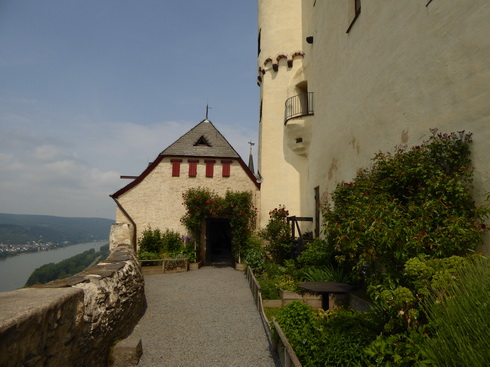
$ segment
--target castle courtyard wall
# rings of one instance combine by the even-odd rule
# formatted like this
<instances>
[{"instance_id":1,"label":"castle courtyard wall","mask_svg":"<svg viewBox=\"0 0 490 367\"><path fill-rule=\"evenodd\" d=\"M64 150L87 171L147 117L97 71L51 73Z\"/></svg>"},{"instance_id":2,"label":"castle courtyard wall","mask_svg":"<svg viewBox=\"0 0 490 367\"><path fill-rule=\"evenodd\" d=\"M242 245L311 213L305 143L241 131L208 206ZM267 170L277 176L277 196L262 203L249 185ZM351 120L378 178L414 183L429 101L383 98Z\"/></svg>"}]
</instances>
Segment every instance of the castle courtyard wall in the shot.
<instances>
[{"instance_id":1,"label":"castle courtyard wall","mask_svg":"<svg viewBox=\"0 0 490 367\"><path fill-rule=\"evenodd\" d=\"M260 192L255 184L237 160L232 160L230 171L230 177L222 177L221 158L216 158L213 177L206 177L205 172L206 166L203 158L199 159L196 177L188 177L189 168L188 157L182 157L179 177L172 177L172 170L171 159L178 159L175 157L165 157L140 183L119 197L118 201L136 224L138 239L144 230L150 228L163 230L170 229L185 235L187 231L180 221L185 212L182 195L187 189L200 187L214 192L223 197L227 191L243 191L252 192L254 205L259 208L260 202ZM116 223L128 223L129 219L118 207L116 217Z\"/></svg>"},{"instance_id":2,"label":"castle courtyard wall","mask_svg":"<svg viewBox=\"0 0 490 367\"><path fill-rule=\"evenodd\" d=\"M0 314L0 366L53 366L107 366L110 348L118 341L128 336L143 314L145 306L144 283L139 265L130 246L119 246L113 250L106 260L74 276L52 282L45 285L0 293L0 303L2 307Z\"/></svg>"}]
</instances>

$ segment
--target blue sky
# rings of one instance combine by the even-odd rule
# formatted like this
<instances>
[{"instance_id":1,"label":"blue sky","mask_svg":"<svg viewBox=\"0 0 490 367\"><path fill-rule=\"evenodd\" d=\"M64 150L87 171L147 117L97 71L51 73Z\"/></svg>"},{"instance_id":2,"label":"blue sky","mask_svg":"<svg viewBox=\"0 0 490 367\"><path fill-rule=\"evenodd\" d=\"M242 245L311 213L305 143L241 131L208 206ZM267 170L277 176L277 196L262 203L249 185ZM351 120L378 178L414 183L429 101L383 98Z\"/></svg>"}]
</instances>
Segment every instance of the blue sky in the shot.
<instances>
[{"instance_id":1,"label":"blue sky","mask_svg":"<svg viewBox=\"0 0 490 367\"><path fill-rule=\"evenodd\" d=\"M0 212L11 213L114 218L115 206L109 195L129 182L119 179L119 175L137 175L164 149L205 117L205 105L210 104L209 118L244 158L248 159L248 140L257 141L259 88L256 84L257 18L256 0L197 0L181 1L143 0L0 0Z\"/></svg>"}]
</instances>

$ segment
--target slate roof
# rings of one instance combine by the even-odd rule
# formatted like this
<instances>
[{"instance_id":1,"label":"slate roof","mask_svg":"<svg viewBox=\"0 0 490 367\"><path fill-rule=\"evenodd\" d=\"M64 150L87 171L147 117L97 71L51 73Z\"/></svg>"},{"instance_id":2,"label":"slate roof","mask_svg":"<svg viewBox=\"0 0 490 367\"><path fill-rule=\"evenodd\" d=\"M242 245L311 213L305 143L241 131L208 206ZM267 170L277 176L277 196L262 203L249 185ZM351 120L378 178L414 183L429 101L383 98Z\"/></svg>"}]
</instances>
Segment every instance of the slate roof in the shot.
<instances>
[{"instance_id":1,"label":"slate roof","mask_svg":"<svg viewBox=\"0 0 490 367\"><path fill-rule=\"evenodd\" d=\"M206 119L202 121L197 125L182 136L176 141L159 154L163 156L181 156L204 157L236 158L240 158L239 154L234 149L210 121Z\"/></svg>"},{"instance_id":2,"label":"slate roof","mask_svg":"<svg viewBox=\"0 0 490 367\"><path fill-rule=\"evenodd\" d=\"M237 159L238 163L244 170L255 185L260 189L260 184L254 174L243 161L240 156L208 119L202 121L159 154L159 155L139 176L135 177L133 181L110 196L117 201L119 197L143 181L148 174L160 164L164 157L173 156L185 157L228 158Z\"/></svg>"}]
</instances>

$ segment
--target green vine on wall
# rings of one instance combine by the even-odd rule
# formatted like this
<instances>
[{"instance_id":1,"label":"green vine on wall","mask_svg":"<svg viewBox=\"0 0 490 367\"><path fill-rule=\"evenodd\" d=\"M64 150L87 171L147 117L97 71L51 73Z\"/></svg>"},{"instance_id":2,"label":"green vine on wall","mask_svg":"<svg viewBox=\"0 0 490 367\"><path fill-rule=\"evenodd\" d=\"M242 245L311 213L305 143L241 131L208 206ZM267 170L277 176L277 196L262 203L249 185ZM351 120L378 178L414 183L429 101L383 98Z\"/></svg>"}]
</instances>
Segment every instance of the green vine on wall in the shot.
<instances>
[{"instance_id":1,"label":"green vine on wall","mask_svg":"<svg viewBox=\"0 0 490 367\"><path fill-rule=\"evenodd\" d=\"M243 192L227 191L225 197L221 197L214 192L203 188L191 188L182 194L183 204L186 208L186 212L181 221L189 231L196 244L200 244L203 223L205 223L206 218L225 218L230 220L230 225L232 232L232 245L234 256L238 261L245 250L252 232L255 228L256 216L256 210L253 204L252 192Z\"/></svg>"}]
</instances>

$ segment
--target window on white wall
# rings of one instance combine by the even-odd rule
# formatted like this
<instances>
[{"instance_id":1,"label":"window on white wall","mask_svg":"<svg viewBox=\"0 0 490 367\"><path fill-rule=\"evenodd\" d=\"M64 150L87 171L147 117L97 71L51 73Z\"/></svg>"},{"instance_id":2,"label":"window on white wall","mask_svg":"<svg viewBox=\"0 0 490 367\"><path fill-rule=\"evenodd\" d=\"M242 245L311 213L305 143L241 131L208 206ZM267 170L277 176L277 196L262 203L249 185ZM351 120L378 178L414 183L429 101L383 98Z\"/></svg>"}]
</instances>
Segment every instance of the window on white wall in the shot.
<instances>
[{"instance_id":1,"label":"window on white wall","mask_svg":"<svg viewBox=\"0 0 490 367\"><path fill-rule=\"evenodd\" d=\"M230 177L231 167L230 169L231 163L231 161L229 160L223 160L221 161L222 165L222 177Z\"/></svg>"},{"instance_id":2,"label":"window on white wall","mask_svg":"<svg viewBox=\"0 0 490 367\"><path fill-rule=\"evenodd\" d=\"M188 160L189 166L189 177L196 177L197 175L197 167L199 160Z\"/></svg>"},{"instance_id":3,"label":"window on white wall","mask_svg":"<svg viewBox=\"0 0 490 367\"><path fill-rule=\"evenodd\" d=\"M205 161L206 167L206 177L211 178L213 177L214 173L214 165L216 161L214 160L207 160Z\"/></svg>"},{"instance_id":4,"label":"window on white wall","mask_svg":"<svg viewBox=\"0 0 490 367\"><path fill-rule=\"evenodd\" d=\"M180 165L182 161L181 159L173 159L171 160L172 168L172 177L179 177L180 175Z\"/></svg>"}]
</instances>

